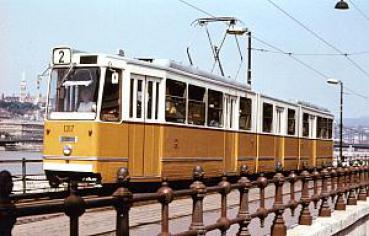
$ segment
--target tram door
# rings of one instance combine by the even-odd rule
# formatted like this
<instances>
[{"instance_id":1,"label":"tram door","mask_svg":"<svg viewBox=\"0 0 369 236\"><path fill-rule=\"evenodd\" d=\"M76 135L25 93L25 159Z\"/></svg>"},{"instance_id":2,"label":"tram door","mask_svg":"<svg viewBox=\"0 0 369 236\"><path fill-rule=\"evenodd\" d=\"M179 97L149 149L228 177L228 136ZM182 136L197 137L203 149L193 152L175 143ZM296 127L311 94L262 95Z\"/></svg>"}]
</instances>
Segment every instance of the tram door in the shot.
<instances>
[{"instance_id":1,"label":"tram door","mask_svg":"<svg viewBox=\"0 0 369 236\"><path fill-rule=\"evenodd\" d=\"M237 132L229 131L237 128L236 112L237 110L236 103L237 105L237 98L229 95L224 95L224 124L226 129L224 137L225 138L224 147L224 167L227 172L231 173L236 171L236 152L238 148L237 146L238 140Z\"/></svg>"},{"instance_id":2,"label":"tram door","mask_svg":"<svg viewBox=\"0 0 369 236\"><path fill-rule=\"evenodd\" d=\"M144 147L144 159L143 163L144 169L144 175L149 177L150 176L158 176L160 168L160 150L162 138L161 135L161 127L158 125L153 123L158 121L159 113L159 91L160 79L151 77L146 77L145 84L145 103L144 107L145 113L145 125L144 130L145 134Z\"/></svg>"},{"instance_id":3,"label":"tram door","mask_svg":"<svg viewBox=\"0 0 369 236\"><path fill-rule=\"evenodd\" d=\"M141 75L132 75L130 81L130 104L129 117L134 121L129 127L129 166L132 176L159 176L159 142L161 141L160 134L160 126L153 124L154 122L158 120L159 110L159 91L160 79Z\"/></svg>"}]
</instances>

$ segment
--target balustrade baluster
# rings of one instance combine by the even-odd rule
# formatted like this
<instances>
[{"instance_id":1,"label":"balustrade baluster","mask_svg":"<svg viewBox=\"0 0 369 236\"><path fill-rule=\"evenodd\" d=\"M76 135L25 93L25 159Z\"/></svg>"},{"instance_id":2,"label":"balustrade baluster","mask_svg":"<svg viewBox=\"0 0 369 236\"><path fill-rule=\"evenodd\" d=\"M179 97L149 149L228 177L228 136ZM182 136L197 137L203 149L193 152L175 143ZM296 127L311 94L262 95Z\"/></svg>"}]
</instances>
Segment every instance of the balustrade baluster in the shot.
<instances>
[{"instance_id":1,"label":"balustrade baluster","mask_svg":"<svg viewBox=\"0 0 369 236\"><path fill-rule=\"evenodd\" d=\"M320 195L318 193L318 184L320 177L319 171L318 173L316 166L311 174L311 176L313 180L313 189L314 193L312 197L311 198L314 203L314 208L317 209L317 206L320 199Z\"/></svg>"},{"instance_id":2,"label":"balustrade baluster","mask_svg":"<svg viewBox=\"0 0 369 236\"><path fill-rule=\"evenodd\" d=\"M285 224L285 222L283 218L284 207L283 202L283 185L285 181L285 179L282 173L283 170L281 162L277 162L276 169L276 173L273 178L275 182L275 198L273 206L273 208L277 210L276 212L271 231L271 235L274 236L283 236L287 234L287 228Z\"/></svg>"},{"instance_id":3,"label":"balustrade baluster","mask_svg":"<svg viewBox=\"0 0 369 236\"><path fill-rule=\"evenodd\" d=\"M65 213L70 219L70 236L78 236L79 234L79 217L83 215L85 211L86 207L86 204L83 198L81 198L78 194L78 184L76 181L72 181L70 185L70 194L64 201Z\"/></svg>"},{"instance_id":4,"label":"balustrade baluster","mask_svg":"<svg viewBox=\"0 0 369 236\"><path fill-rule=\"evenodd\" d=\"M321 194L322 202L320 209L319 216L324 217L330 217L331 215L331 210L328 203L328 199L330 195L328 192L328 183L330 175L330 174L327 169L326 165L324 165L322 171L321 170L322 184L322 190Z\"/></svg>"},{"instance_id":5,"label":"balustrade baluster","mask_svg":"<svg viewBox=\"0 0 369 236\"><path fill-rule=\"evenodd\" d=\"M366 165L365 167L363 162L362 162L360 167L359 168L359 176L360 174L359 181L359 186L360 188L358 196L358 200L362 201L366 201L367 197L366 186L366 180L365 175Z\"/></svg>"},{"instance_id":6,"label":"balustrade baluster","mask_svg":"<svg viewBox=\"0 0 369 236\"><path fill-rule=\"evenodd\" d=\"M345 178L344 174L345 172L343 168L341 163L340 163L337 169L338 182L337 189L337 198L335 206L335 210L345 210L346 208L345 195L344 197L345 192L345 188L344 184Z\"/></svg>"},{"instance_id":7,"label":"balustrade baluster","mask_svg":"<svg viewBox=\"0 0 369 236\"><path fill-rule=\"evenodd\" d=\"M290 183L290 201L289 201L291 212L292 217L294 217L295 213L295 209L297 208L298 204L298 203L295 199L295 184L298 178L294 171L291 171L291 172L288 178Z\"/></svg>"},{"instance_id":8,"label":"balustrade baluster","mask_svg":"<svg viewBox=\"0 0 369 236\"><path fill-rule=\"evenodd\" d=\"M309 184L310 178L311 178L309 173L307 170L303 170L301 174L302 180L302 193L301 198L302 204L302 208L299 219L299 224L304 225L311 225L312 223L312 217L309 208L310 202L311 200L309 194Z\"/></svg>"},{"instance_id":9,"label":"balustrade baluster","mask_svg":"<svg viewBox=\"0 0 369 236\"><path fill-rule=\"evenodd\" d=\"M352 162L350 167L348 167L348 182L346 182L346 186L347 191L349 191L347 202L347 205L357 205L356 192L355 193L356 183L356 170L354 166L352 166L353 164Z\"/></svg>"},{"instance_id":10,"label":"balustrade baluster","mask_svg":"<svg viewBox=\"0 0 369 236\"><path fill-rule=\"evenodd\" d=\"M365 161L364 167L365 179L365 187L367 195L368 198L369 196L369 161Z\"/></svg>"},{"instance_id":11,"label":"balustrade baluster","mask_svg":"<svg viewBox=\"0 0 369 236\"><path fill-rule=\"evenodd\" d=\"M336 167L331 166L329 167L330 171L331 181L331 186L330 190L331 198L332 205L335 206L335 199L337 195L338 187L338 181L337 172L335 168Z\"/></svg>"},{"instance_id":12,"label":"balustrade baluster","mask_svg":"<svg viewBox=\"0 0 369 236\"><path fill-rule=\"evenodd\" d=\"M240 175L241 177L238 182L240 185L239 191L240 193L240 204L238 216L239 217L243 219L239 224L239 230L237 234L237 236L251 236L249 230L248 231L248 226L251 220L251 216L249 212L249 200L248 196L249 190L250 189L252 185L250 181L247 177L247 171L248 169L246 165L242 165L240 171Z\"/></svg>"},{"instance_id":13,"label":"balustrade baluster","mask_svg":"<svg viewBox=\"0 0 369 236\"><path fill-rule=\"evenodd\" d=\"M204 172L201 166L196 166L193 171L193 177L194 181L191 185L190 187L193 191L192 197L193 201L193 205L192 220L190 228L190 230L193 230L197 232L197 236L201 236L205 235L206 232L203 220L203 200L206 194L206 187L203 183L202 181L204 177Z\"/></svg>"},{"instance_id":14,"label":"balustrade baluster","mask_svg":"<svg viewBox=\"0 0 369 236\"><path fill-rule=\"evenodd\" d=\"M114 193L113 192L113 197L115 200L113 204L117 213L116 218L116 235L123 236L129 236L129 213L132 203L133 194L129 191L128 187L130 179L129 173L127 168L124 167L119 169L117 176L118 187Z\"/></svg>"},{"instance_id":15,"label":"balustrade baluster","mask_svg":"<svg viewBox=\"0 0 369 236\"><path fill-rule=\"evenodd\" d=\"M173 200L174 196L173 191L169 186L166 178L163 178L161 189L160 187L157 192L159 196L159 202L160 202L162 206L161 217L161 233L157 235L159 236L170 236L169 227L169 205Z\"/></svg>"},{"instance_id":16,"label":"balustrade baluster","mask_svg":"<svg viewBox=\"0 0 369 236\"><path fill-rule=\"evenodd\" d=\"M343 168L344 172L344 179L343 183L344 195L346 200L346 204L347 206L348 196L349 198L350 186L351 188L350 183L350 171L349 166L346 166Z\"/></svg>"},{"instance_id":17,"label":"balustrade baluster","mask_svg":"<svg viewBox=\"0 0 369 236\"><path fill-rule=\"evenodd\" d=\"M265 189L268 184L268 180L265 176L264 178L264 173L261 173L259 177L257 179L257 186L258 186L260 190L259 194L260 198L260 205L257 211L258 218L260 219L260 226L263 227L264 227L264 221L265 219L268 215L268 211L265 207Z\"/></svg>"},{"instance_id":18,"label":"balustrade baluster","mask_svg":"<svg viewBox=\"0 0 369 236\"><path fill-rule=\"evenodd\" d=\"M221 197L221 216L218 220L217 222L221 224L223 226L220 228L221 234L223 236L227 235L226 234L226 232L230 227L230 222L228 218L227 217L227 196L230 192L231 188L231 184L227 181L227 179L225 172L222 178L222 181L217 185L223 189L220 191Z\"/></svg>"},{"instance_id":19,"label":"balustrade baluster","mask_svg":"<svg viewBox=\"0 0 369 236\"><path fill-rule=\"evenodd\" d=\"M1 171L0 174L0 235L9 236L13 235L12 234L11 232L16 222L15 205L10 199L10 195L12 191L13 187L13 183L11 174L7 171Z\"/></svg>"}]
</instances>

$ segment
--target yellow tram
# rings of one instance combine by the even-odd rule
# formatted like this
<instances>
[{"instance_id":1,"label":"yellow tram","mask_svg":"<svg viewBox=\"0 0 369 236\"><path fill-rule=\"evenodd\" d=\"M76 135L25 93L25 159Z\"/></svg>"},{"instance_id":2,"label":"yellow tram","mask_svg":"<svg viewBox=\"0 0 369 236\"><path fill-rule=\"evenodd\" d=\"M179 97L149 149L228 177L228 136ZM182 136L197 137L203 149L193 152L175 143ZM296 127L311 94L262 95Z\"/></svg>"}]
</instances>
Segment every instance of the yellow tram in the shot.
<instances>
[{"instance_id":1,"label":"yellow tram","mask_svg":"<svg viewBox=\"0 0 369 236\"><path fill-rule=\"evenodd\" d=\"M202 165L208 177L220 176L224 171L230 175L236 175L240 165L247 164L252 172L273 171L276 162L280 161L286 170L300 168L303 162L313 165L319 165L324 161L332 161L332 126L333 116L328 110L301 102L293 103L284 101L253 92L249 86L230 81L223 77L208 73L191 66L185 66L169 60L149 59L130 59L123 56L80 52L67 47L53 48L52 67L48 92L47 117L45 123L43 167L50 181L54 186L63 177L75 178L83 180L90 179L105 183L115 183L117 170L122 167L128 167L133 181L157 181L162 177L166 177L170 180L190 179L194 165Z\"/></svg>"}]
</instances>

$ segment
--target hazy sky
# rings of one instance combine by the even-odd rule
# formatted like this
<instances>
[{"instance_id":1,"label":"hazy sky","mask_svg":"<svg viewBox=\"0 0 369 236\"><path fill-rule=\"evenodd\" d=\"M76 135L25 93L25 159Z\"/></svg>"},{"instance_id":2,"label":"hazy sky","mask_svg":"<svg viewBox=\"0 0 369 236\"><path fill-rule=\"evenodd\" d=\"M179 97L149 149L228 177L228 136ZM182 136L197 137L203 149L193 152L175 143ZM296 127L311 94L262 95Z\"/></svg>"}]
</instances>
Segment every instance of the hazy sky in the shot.
<instances>
[{"instance_id":1,"label":"hazy sky","mask_svg":"<svg viewBox=\"0 0 369 236\"><path fill-rule=\"evenodd\" d=\"M123 48L129 57L145 57L168 58L187 63L186 48L195 32L199 33L193 42L194 62L205 69L209 69L211 65L209 49L203 31L190 25L193 19L206 16L176 0L68 0L60 1L28 0L0 0L0 91L7 94L18 93L22 73L25 72L28 83L34 90L36 76L46 68L51 58L51 48L63 44L85 51L111 53L116 53L118 48ZM255 36L285 51L300 53L336 53L275 8L266 0L205 0L199 1L189 0L187 1L215 15L222 16L235 16L242 20ZM252 64L253 70L253 89L268 95L288 100L303 100L328 108L337 115L338 110L339 92L338 87L326 84L325 79L297 63L286 55L254 51ZM322 37L345 53L369 52L369 23L352 5L349 11L340 11L333 9L337 0L320 0L300 1L272 0ZM353 66L342 56L297 56L303 61L326 75L343 81L344 85L365 96L369 96L369 54L364 53L350 57L366 71L366 75ZM369 116L369 100L347 93L345 97L344 117ZM226 46L227 52L222 55L227 74L233 75L239 60L234 42L227 39ZM365 13L369 15L369 1L361 0L350 0ZM257 41L253 40L253 47L271 49ZM219 36L219 30L212 28L212 32ZM247 42L241 40L242 50ZM239 79L245 79L243 73Z\"/></svg>"}]
</instances>

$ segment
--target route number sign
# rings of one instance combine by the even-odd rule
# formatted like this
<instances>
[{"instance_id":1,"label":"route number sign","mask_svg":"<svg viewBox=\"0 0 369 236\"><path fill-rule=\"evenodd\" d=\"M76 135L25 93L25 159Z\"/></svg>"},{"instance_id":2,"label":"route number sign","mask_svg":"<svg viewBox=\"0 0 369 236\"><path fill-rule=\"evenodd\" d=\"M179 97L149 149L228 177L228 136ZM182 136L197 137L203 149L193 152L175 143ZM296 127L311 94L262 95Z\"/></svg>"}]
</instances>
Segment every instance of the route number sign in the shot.
<instances>
[{"instance_id":1,"label":"route number sign","mask_svg":"<svg viewBox=\"0 0 369 236\"><path fill-rule=\"evenodd\" d=\"M53 51L53 64L62 64L60 65L70 64L71 62L71 49L69 48L55 48Z\"/></svg>"}]
</instances>

